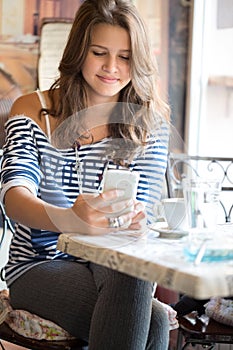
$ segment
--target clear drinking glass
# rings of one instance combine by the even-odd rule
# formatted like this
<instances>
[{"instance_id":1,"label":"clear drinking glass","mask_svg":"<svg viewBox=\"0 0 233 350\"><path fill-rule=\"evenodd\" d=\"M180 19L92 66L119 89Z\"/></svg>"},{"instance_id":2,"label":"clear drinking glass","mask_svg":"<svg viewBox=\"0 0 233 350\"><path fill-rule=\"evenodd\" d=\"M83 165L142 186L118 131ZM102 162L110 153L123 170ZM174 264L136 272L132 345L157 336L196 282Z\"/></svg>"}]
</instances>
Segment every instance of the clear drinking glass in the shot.
<instances>
[{"instance_id":1,"label":"clear drinking glass","mask_svg":"<svg viewBox=\"0 0 233 350\"><path fill-rule=\"evenodd\" d=\"M202 259L206 252L206 249L209 243L213 241L216 229L219 204L219 198L221 191L221 181L217 180L198 178L187 178L183 180L183 192L188 220L189 232L188 241L184 251L189 258L194 260L200 258Z\"/></svg>"}]
</instances>

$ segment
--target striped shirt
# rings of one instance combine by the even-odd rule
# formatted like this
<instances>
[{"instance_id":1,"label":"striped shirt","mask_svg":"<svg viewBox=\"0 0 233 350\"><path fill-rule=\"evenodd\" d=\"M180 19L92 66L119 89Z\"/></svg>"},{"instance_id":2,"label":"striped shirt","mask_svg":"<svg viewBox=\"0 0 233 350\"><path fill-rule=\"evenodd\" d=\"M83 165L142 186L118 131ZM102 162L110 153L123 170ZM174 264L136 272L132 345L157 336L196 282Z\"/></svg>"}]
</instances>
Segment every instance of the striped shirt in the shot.
<instances>
[{"instance_id":1,"label":"striped shirt","mask_svg":"<svg viewBox=\"0 0 233 350\"><path fill-rule=\"evenodd\" d=\"M1 201L9 188L17 186L23 186L27 188L36 196L42 200L60 207L70 207L79 194L79 181L77 175L76 163L77 159L74 148L59 149L54 147L44 133L34 121L24 115L20 115L9 120L5 125L6 129L7 141L3 149L3 155L1 175ZM9 260L6 266L6 278L8 286L22 274L36 264L43 263L51 259L76 259L57 250L56 246L59 233L29 228L17 222L10 248ZM137 195L137 199L145 203L149 223L153 220L153 206L160 200L166 167L169 132L168 125L164 122L158 128L156 135L151 138L143 154L134 158L129 169L140 173L140 177ZM78 152L80 161L82 165L81 180L84 193L98 193L106 161L106 150L111 146L111 137L89 145L82 145ZM118 167L110 162L109 169Z\"/></svg>"}]
</instances>

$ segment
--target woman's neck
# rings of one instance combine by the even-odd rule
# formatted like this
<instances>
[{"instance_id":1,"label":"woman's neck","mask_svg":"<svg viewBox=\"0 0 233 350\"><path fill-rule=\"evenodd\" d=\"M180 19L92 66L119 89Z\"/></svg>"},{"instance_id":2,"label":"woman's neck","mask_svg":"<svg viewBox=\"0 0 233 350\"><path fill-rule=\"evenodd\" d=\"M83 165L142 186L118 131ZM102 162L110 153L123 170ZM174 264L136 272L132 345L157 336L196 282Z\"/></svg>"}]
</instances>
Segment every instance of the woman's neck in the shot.
<instances>
[{"instance_id":1,"label":"woman's neck","mask_svg":"<svg viewBox=\"0 0 233 350\"><path fill-rule=\"evenodd\" d=\"M85 145L95 143L104 139L110 136L109 131L108 125L107 124L105 125L97 126L87 130L81 135L76 139L76 142L81 145Z\"/></svg>"}]
</instances>

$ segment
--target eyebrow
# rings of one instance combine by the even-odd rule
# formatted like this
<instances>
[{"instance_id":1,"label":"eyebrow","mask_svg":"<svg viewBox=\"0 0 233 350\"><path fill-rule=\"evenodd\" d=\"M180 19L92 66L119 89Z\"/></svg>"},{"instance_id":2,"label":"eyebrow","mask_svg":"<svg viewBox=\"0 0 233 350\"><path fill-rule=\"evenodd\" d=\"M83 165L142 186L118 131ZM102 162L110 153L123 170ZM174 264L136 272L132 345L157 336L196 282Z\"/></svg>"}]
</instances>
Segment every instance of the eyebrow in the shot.
<instances>
[{"instance_id":1,"label":"eyebrow","mask_svg":"<svg viewBox=\"0 0 233 350\"><path fill-rule=\"evenodd\" d=\"M100 45L95 44L91 44L90 47L94 47L102 49L108 50L108 48ZM132 51L128 49L121 49L118 51L130 53Z\"/></svg>"}]
</instances>

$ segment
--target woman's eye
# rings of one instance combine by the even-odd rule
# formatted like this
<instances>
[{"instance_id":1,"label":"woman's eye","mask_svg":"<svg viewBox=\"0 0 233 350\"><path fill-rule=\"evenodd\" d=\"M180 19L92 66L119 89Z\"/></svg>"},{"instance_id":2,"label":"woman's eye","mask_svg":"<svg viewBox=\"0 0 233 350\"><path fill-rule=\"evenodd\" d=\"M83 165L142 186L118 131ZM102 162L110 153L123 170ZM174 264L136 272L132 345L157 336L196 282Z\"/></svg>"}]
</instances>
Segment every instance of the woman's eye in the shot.
<instances>
[{"instance_id":1,"label":"woman's eye","mask_svg":"<svg viewBox=\"0 0 233 350\"><path fill-rule=\"evenodd\" d=\"M121 59L125 60L129 60L129 56L120 56Z\"/></svg>"},{"instance_id":2,"label":"woman's eye","mask_svg":"<svg viewBox=\"0 0 233 350\"><path fill-rule=\"evenodd\" d=\"M101 56L105 55L105 52L101 52L93 51L93 54L96 56Z\"/></svg>"}]
</instances>

